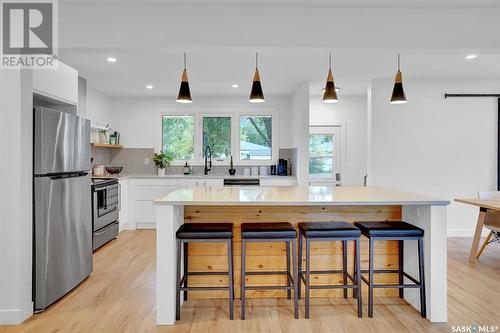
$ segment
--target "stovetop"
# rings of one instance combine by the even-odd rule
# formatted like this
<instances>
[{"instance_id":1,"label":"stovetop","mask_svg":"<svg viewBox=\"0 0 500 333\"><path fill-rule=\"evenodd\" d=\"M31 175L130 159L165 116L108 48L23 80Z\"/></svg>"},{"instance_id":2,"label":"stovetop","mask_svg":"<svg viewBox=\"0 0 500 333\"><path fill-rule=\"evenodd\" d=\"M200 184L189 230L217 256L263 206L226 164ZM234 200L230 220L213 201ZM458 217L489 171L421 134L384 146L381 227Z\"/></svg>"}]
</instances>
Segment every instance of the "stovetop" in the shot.
<instances>
[{"instance_id":1,"label":"stovetop","mask_svg":"<svg viewBox=\"0 0 500 333\"><path fill-rule=\"evenodd\" d=\"M93 189L94 187L98 187L105 186L116 184L118 183L118 180L115 178L92 178L91 181Z\"/></svg>"}]
</instances>

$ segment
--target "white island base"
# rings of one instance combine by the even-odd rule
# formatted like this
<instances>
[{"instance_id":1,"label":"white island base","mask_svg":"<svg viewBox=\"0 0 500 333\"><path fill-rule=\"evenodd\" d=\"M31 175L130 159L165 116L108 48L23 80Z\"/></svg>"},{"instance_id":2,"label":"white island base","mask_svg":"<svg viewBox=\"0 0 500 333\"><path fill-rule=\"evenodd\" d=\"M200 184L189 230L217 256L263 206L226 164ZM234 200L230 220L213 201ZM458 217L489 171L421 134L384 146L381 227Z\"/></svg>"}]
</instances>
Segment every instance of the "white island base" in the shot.
<instances>
[{"instance_id":1,"label":"white island base","mask_svg":"<svg viewBox=\"0 0 500 333\"><path fill-rule=\"evenodd\" d=\"M323 213L325 209L332 211L339 210L345 211L348 206L354 210L369 207L401 206L401 219L425 230L424 239L425 269L427 309L427 319L432 322L447 322L447 276L446 209L447 201L395 190L378 187L236 187L208 188L180 188L156 200L157 220L157 325L175 325L176 240L175 233L185 219L185 206L219 206L222 210L226 206L315 206ZM412 276L418 276L417 242L407 241L404 248L404 270ZM404 299L415 308L420 309L419 289L404 289ZM349 221L363 220L356 216L342 218ZM246 216L241 216L239 220L244 220ZM263 213L262 220L267 219Z\"/></svg>"}]
</instances>

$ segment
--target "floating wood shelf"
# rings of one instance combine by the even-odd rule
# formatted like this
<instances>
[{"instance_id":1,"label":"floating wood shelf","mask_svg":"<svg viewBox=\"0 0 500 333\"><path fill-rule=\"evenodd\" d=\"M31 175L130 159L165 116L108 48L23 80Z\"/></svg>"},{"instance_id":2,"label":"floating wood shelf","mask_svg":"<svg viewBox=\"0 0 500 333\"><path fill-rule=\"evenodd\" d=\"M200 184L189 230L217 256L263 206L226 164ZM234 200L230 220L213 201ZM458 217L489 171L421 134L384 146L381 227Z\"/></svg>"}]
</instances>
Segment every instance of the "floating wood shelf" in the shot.
<instances>
[{"instance_id":1,"label":"floating wood shelf","mask_svg":"<svg viewBox=\"0 0 500 333\"><path fill-rule=\"evenodd\" d=\"M94 147L103 148L120 149L124 147L121 145L116 145L100 143L93 143L91 145Z\"/></svg>"}]
</instances>

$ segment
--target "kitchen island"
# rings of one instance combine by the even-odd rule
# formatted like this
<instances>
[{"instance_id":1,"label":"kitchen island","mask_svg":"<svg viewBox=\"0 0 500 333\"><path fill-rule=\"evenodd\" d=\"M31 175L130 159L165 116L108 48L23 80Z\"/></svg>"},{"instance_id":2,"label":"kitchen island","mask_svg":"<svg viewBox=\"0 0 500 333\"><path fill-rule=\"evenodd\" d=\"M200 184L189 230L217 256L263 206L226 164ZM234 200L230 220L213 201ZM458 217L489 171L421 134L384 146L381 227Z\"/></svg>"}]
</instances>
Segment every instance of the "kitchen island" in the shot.
<instances>
[{"instance_id":1,"label":"kitchen island","mask_svg":"<svg viewBox=\"0 0 500 333\"><path fill-rule=\"evenodd\" d=\"M381 187L341 187L321 186L299 187L201 187L179 188L155 200L157 233L157 325L171 325L175 323L175 313L176 249L175 232L182 223L199 222L234 222L235 290L239 290L239 225L244 222L272 222L286 221L291 223L319 221L390 221L403 220L424 229L425 272L427 289L427 318L432 322L447 322L446 225L446 206L448 201ZM224 270L227 263L224 259L225 245L209 244L193 244L189 252L189 265L191 270L205 271L210 270ZM247 252L248 270L277 270L283 267L284 250L278 246L262 243ZM327 269L338 264L341 249L338 244L321 242L313 249L312 267ZM375 265L393 268L398 266L396 242L383 242L375 246ZM404 248L404 269L412 275L416 275L418 268L415 242L407 242ZM418 290L407 289L403 292L405 300L417 309L420 309ZM227 280L190 281L190 285L217 284L224 285ZM191 292L189 298L227 297L227 295L208 294ZM269 298L285 296L276 292L260 293L247 296ZM337 297L336 291L320 291L315 297ZM367 249L362 242L361 255L363 270L367 261ZM381 290L379 295L397 297L393 290ZM387 282L394 282L396 277L389 276ZM253 280L248 283L259 284L263 281ZM277 279L263 283L281 283ZM348 251L352 259L352 247Z\"/></svg>"}]
</instances>

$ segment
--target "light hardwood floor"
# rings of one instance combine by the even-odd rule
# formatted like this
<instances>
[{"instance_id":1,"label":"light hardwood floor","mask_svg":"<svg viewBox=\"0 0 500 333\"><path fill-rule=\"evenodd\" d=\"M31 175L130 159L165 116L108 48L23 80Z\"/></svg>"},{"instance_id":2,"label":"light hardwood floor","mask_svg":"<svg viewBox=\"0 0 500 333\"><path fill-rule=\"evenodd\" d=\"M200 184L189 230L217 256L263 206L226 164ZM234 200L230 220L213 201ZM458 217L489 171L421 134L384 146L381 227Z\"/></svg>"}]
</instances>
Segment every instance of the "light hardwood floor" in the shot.
<instances>
[{"instance_id":1,"label":"light hardwood floor","mask_svg":"<svg viewBox=\"0 0 500 333\"><path fill-rule=\"evenodd\" d=\"M451 325L500 325L500 247L496 245L489 246L475 266L467 261L471 239L457 238L448 241L448 286L449 324L432 324L420 317L418 312L397 298L376 298L375 318L357 319L355 311L355 304L350 300L334 298L312 298L311 319L304 319L301 305L301 319L293 320L291 301L283 300L253 299L247 301L247 321L239 320L239 305L237 300L235 321L228 320L227 300L188 300L182 308L182 320L173 327L156 327L155 322L155 232L148 230L122 232L117 239L98 251L95 256L93 274L83 283L68 295L41 314L37 314L21 325L0 327L1 333L25 332L203 332L353 332L451 332Z\"/></svg>"}]
</instances>

